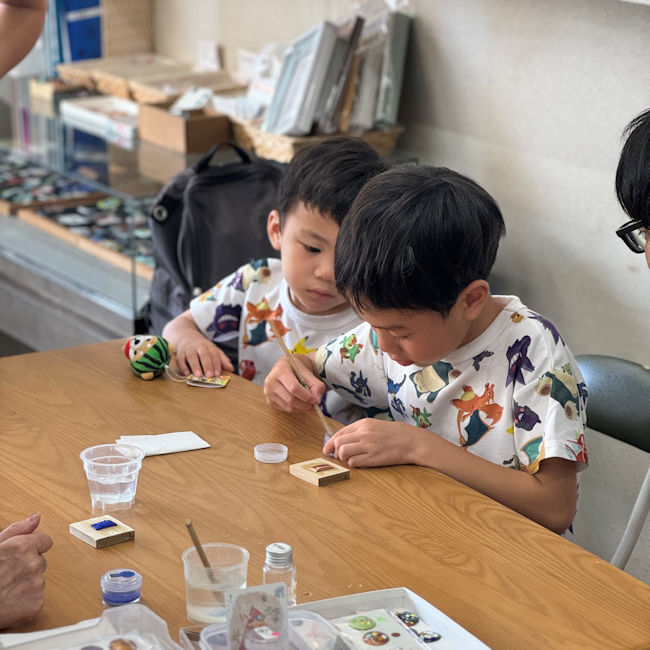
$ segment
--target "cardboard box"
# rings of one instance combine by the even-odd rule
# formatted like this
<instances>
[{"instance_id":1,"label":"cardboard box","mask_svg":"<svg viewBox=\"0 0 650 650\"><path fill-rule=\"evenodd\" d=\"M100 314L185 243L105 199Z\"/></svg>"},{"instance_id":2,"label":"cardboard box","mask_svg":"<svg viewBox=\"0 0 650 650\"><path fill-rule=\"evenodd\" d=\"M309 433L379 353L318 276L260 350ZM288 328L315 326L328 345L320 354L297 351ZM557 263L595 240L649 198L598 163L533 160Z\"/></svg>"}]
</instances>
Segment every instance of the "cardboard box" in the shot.
<instances>
[{"instance_id":1,"label":"cardboard box","mask_svg":"<svg viewBox=\"0 0 650 650\"><path fill-rule=\"evenodd\" d=\"M226 115L214 111L209 107L191 113L187 116L172 115L168 110L172 102L165 102L156 104L141 104L139 114L139 131L140 139L177 152L186 153L201 153L206 152L216 143L231 139L231 132L230 121Z\"/></svg>"},{"instance_id":2,"label":"cardboard box","mask_svg":"<svg viewBox=\"0 0 650 650\"><path fill-rule=\"evenodd\" d=\"M159 182L165 184L170 181L173 177L187 168L197 163L203 154L189 154L173 151L143 140L140 140L137 147L138 169L140 175Z\"/></svg>"},{"instance_id":3,"label":"cardboard box","mask_svg":"<svg viewBox=\"0 0 650 650\"><path fill-rule=\"evenodd\" d=\"M58 79L44 80L33 78L29 80L30 111L46 116L47 117L56 117L59 103L62 99L66 99L77 96L80 96L89 92L84 86L67 84Z\"/></svg>"},{"instance_id":4,"label":"cardboard box","mask_svg":"<svg viewBox=\"0 0 650 650\"><path fill-rule=\"evenodd\" d=\"M29 91L30 99L55 104L62 98L77 94L81 91L86 88L79 84L73 85L65 83L59 79L53 79L43 80L36 78L29 79Z\"/></svg>"}]
</instances>

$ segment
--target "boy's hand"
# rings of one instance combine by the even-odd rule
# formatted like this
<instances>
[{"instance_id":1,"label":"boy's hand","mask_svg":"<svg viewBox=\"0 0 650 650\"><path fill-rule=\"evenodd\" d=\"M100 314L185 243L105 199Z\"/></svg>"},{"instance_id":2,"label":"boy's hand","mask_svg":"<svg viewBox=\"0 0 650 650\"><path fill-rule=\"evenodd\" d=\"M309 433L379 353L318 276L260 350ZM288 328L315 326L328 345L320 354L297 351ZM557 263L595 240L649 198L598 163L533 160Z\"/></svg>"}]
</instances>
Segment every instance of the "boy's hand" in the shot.
<instances>
[{"instance_id":1,"label":"boy's hand","mask_svg":"<svg viewBox=\"0 0 650 650\"><path fill-rule=\"evenodd\" d=\"M323 448L323 452L326 456L333 452L338 459L346 463L351 467L365 467L407 464L412 463L412 450L422 431L414 426L404 423L368 418L357 421L337 431L326 443Z\"/></svg>"},{"instance_id":2,"label":"boy's hand","mask_svg":"<svg viewBox=\"0 0 650 650\"><path fill-rule=\"evenodd\" d=\"M185 375L192 374L198 377L204 376L209 378L220 375L223 369L231 372L235 369L226 354L198 331L192 333L188 333L184 338L175 344L176 351L174 356L179 372Z\"/></svg>"},{"instance_id":3,"label":"boy's hand","mask_svg":"<svg viewBox=\"0 0 650 650\"><path fill-rule=\"evenodd\" d=\"M187 310L166 324L161 335L173 345L175 350L173 358L179 372L185 375L192 374L198 377L204 376L208 378L221 374L222 370L234 372L233 365L225 353L207 338L198 328L195 323L190 310Z\"/></svg>"},{"instance_id":4,"label":"boy's hand","mask_svg":"<svg viewBox=\"0 0 650 650\"><path fill-rule=\"evenodd\" d=\"M300 365L302 377L309 388L302 386L292 369L287 359L283 356L275 364L267 376L264 386L264 392L268 403L281 410L288 411L307 411L320 402L326 388L325 384L300 363L299 358L295 359Z\"/></svg>"}]
</instances>

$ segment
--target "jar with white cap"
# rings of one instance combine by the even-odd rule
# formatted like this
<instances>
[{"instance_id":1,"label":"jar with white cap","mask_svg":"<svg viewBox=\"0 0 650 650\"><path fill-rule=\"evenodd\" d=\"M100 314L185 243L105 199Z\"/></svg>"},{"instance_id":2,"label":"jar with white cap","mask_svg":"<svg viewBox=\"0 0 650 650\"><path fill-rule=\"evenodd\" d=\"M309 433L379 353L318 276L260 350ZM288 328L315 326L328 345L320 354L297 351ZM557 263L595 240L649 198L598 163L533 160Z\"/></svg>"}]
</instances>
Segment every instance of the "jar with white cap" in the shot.
<instances>
[{"instance_id":1,"label":"jar with white cap","mask_svg":"<svg viewBox=\"0 0 650 650\"><path fill-rule=\"evenodd\" d=\"M263 583L268 584L280 582L284 582L286 586L287 600L288 606L296 605L297 577L296 568L293 557L293 551L292 546L286 543L276 542L266 546L266 557L263 569Z\"/></svg>"}]
</instances>

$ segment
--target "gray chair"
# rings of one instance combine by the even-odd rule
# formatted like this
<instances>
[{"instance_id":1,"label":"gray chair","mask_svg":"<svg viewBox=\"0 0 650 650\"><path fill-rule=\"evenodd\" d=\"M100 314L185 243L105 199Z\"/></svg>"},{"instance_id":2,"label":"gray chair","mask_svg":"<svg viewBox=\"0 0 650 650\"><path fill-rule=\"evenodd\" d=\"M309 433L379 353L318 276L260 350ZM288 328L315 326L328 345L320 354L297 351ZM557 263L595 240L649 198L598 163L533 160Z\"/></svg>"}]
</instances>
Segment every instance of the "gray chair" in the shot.
<instances>
[{"instance_id":1,"label":"gray chair","mask_svg":"<svg viewBox=\"0 0 650 650\"><path fill-rule=\"evenodd\" d=\"M615 357L599 355L583 355L576 358L588 390L587 413L587 426L603 434L634 446L646 453L650 452L650 371L639 364ZM620 568L624 568L635 546L650 509L650 467L649 467L635 502L622 537L610 562Z\"/></svg>"}]
</instances>

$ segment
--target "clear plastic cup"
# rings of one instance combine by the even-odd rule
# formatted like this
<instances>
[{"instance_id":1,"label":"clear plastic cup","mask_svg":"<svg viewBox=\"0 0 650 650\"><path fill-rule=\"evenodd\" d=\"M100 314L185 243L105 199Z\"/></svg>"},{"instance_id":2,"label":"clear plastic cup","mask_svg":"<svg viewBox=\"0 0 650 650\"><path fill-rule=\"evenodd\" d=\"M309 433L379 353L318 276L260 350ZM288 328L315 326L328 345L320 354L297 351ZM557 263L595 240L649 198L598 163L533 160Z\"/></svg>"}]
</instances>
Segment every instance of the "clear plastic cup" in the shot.
<instances>
[{"instance_id":1,"label":"clear plastic cup","mask_svg":"<svg viewBox=\"0 0 650 650\"><path fill-rule=\"evenodd\" d=\"M187 618L194 623L213 623L223 621L225 600L225 591L247 587L247 576L249 553L245 548L227 543L208 543L202 545L211 568L206 568L202 563L195 546L188 548L182 555L185 579Z\"/></svg>"},{"instance_id":2,"label":"clear plastic cup","mask_svg":"<svg viewBox=\"0 0 650 650\"><path fill-rule=\"evenodd\" d=\"M144 456L144 452L136 446L124 444L106 444L91 447L82 451L80 455L86 472L93 509L104 511L111 511L129 509L133 504L136 492L138 476Z\"/></svg>"}]
</instances>

